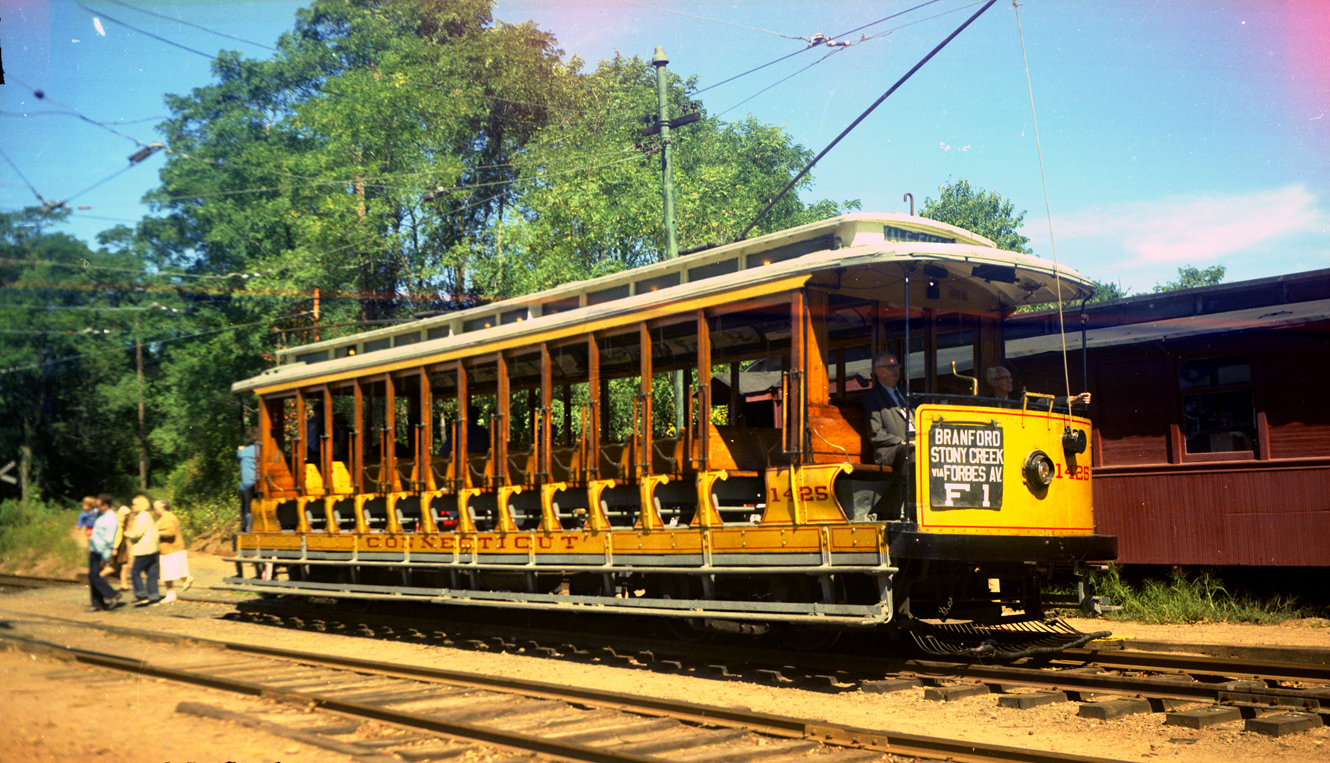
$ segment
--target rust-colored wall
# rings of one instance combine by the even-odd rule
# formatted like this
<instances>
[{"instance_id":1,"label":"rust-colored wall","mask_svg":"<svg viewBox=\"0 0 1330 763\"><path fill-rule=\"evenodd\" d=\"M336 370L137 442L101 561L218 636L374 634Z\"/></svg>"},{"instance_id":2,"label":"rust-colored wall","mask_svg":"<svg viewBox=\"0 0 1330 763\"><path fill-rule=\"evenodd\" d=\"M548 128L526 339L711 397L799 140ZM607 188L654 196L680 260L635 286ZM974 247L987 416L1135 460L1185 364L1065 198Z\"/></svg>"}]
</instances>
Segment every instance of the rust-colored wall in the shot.
<instances>
[{"instance_id":1,"label":"rust-colored wall","mask_svg":"<svg viewBox=\"0 0 1330 763\"><path fill-rule=\"evenodd\" d=\"M1094 489L1097 530L1119 537L1119 562L1141 564L1312 566L1330 566L1330 463L1289 468L1263 467L1222 471L1107 474L1102 471L1095 476Z\"/></svg>"},{"instance_id":2,"label":"rust-colored wall","mask_svg":"<svg viewBox=\"0 0 1330 763\"><path fill-rule=\"evenodd\" d=\"M1090 413L1096 427L1094 493L1097 530L1119 536L1119 562L1141 564L1306 566L1330 566L1330 325L1314 324L1277 332L1250 332L1091 350L1088 359L1088 389L1094 394ZM1177 368L1184 360L1225 355L1245 355L1253 364L1253 394L1262 444L1255 453L1220 461L1190 460L1172 439L1181 420ZM1052 353L1007 363L1030 391L1063 393L1062 358ZM1070 355L1073 393L1080 391L1081 356L1078 350Z\"/></svg>"}]
</instances>

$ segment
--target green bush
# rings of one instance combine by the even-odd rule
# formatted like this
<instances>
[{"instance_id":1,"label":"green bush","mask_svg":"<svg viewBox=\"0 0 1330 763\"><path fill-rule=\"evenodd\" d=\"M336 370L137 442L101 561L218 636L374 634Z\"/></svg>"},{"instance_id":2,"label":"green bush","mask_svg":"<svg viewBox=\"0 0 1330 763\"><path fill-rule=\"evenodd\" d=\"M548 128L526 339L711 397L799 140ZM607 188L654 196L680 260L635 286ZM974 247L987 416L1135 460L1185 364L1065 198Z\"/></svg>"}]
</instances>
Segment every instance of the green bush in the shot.
<instances>
[{"instance_id":1,"label":"green bush","mask_svg":"<svg viewBox=\"0 0 1330 763\"><path fill-rule=\"evenodd\" d=\"M41 560L53 559L64 565L79 565L84 554L71 536L71 529L76 525L79 511L35 500L29 501L26 505L17 500L11 499L0 502L0 567L7 571L20 571Z\"/></svg>"},{"instance_id":2,"label":"green bush","mask_svg":"<svg viewBox=\"0 0 1330 763\"><path fill-rule=\"evenodd\" d=\"M1108 596L1121 610L1107 615L1109 619L1137 621L1154 624L1225 622L1273 624L1308 615L1292 597L1280 594L1259 598L1246 594L1231 595L1220 578L1208 571L1184 572L1175 569L1167 581L1149 577L1135 584L1122 577L1120 568L1113 566L1107 571L1095 574L1092 579L1098 594Z\"/></svg>"},{"instance_id":3,"label":"green bush","mask_svg":"<svg viewBox=\"0 0 1330 763\"><path fill-rule=\"evenodd\" d=\"M180 521L186 538L191 540L221 533L235 533L239 526L239 491L233 494L219 495L195 495L171 504Z\"/></svg>"}]
</instances>

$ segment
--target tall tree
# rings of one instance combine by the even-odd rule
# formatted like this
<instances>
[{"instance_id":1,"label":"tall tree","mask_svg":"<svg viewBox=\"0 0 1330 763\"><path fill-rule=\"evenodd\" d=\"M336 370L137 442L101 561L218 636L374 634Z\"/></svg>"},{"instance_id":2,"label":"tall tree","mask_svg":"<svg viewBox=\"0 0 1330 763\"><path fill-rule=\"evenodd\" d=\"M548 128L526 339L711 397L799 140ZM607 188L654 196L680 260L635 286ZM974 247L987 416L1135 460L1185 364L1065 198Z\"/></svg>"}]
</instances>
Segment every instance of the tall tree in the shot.
<instances>
[{"instance_id":1,"label":"tall tree","mask_svg":"<svg viewBox=\"0 0 1330 763\"><path fill-rule=\"evenodd\" d=\"M664 242L659 135L643 138L640 130L658 114L655 68L641 59L615 55L590 74L564 79L562 120L542 128L527 146L523 180L528 184L520 200L521 224L512 236L516 250L500 280L508 292L525 292L655 262L663 256ZM667 73L667 93L673 118L697 109L704 118L671 131L678 239L681 248L731 241L813 155L780 129L750 118L733 124L707 117L703 107L688 96L697 83ZM858 201L803 203L796 194L788 194L760 224L755 234L788 228L858 208ZM813 180L806 175L801 188Z\"/></svg>"},{"instance_id":2,"label":"tall tree","mask_svg":"<svg viewBox=\"0 0 1330 763\"><path fill-rule=\"evenodd\" d=\"M1013 203L996 192L974 187L966 179L959 179L939 187L939 199L927 197L919 213L920 216L951 224L984 236L995 242L1000 249L1027 254L1033 253L1027 246L1029 239L1017 232L1023 223L1026 212L1015 213Z\"/></svg>"},{"instance_id":3,"label":"tall tree","mask_svg":"<svg viewBox=\"0 0 1330 763\"><path fill-rule=\"evenodd\" d=\"M249 60L229 51L219 54L212 85L166 99L172 116L161 126L169 157L158 188L148 196L157 214L104 239L116 254L136 258L150 269L187 275L171 277L190 330L155 347L153 448L173 469L172 481L181 491L219 492L235 477L228 455L241 435L242 405L229 393L229 382L256 374L277 348L314 339L313 290L320 291L320 339L429 310L452 308L652 262L661 252L659 157L638 151L640 116L656 112L654 70L639 59L617 58L586 74L577 58L564 62L553 37L530 24L509 25L493 20L490 0L313 0L270 60ZM685 246L729 239L802 165L809 153L778 129L752 120L732 124L709 118L675 132L680 239ZM761 232L826 217L854 204L804 204L792 194L765 221ZM692 83L671 77L670 94L674 116L684 113Z\"/></svg>"},{"instance_id":4,"label":"tall tree","mask_svg":"<svg viewBox=\"0 0 1330 763\"><path fill-rule=\"evenodd\" d=\"M39 496L66 496L129 489L137 484L139 450L137 408L147 393L134 370L135 342L159 330L158 294L141 275L139 263L103 250L95 251L69 235L45 233L42 226L59 221L37 207L14 213L0 213L0 444L0 462L17 461L23 500Z\"/></svg>"}]
</instances>

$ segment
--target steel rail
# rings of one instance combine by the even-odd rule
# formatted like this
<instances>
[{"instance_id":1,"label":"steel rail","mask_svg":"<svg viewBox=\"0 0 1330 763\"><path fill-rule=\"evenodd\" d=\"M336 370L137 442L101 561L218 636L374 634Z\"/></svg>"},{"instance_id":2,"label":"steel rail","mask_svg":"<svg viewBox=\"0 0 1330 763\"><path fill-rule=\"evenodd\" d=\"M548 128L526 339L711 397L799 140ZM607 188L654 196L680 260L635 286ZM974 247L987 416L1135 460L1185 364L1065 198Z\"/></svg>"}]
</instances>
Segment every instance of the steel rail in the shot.
<instances>
[{"instance_id":1,"label":"steel rail","mask_svg":"<svg viewBox=\"0 0 1330 763\"><path fill-rule=\"evenodd\" d=\"M1197 682L1195 687L1155 678L1153 684L1136 683L1152 679L1104 675L1067 673L1065 667L1096 667L1182 673L1193 675L1297 681L1330 685L1330 666L1317 665L1304 658L1298 662L1240 659L1147 652L1125 652L1117 650L1074 649L1009 665L917 659L869 654L800 654L795 657L784 651L761 648L657 641L639 637L607 640L599 636L558 631L547 633L504 625L502 632L522 639L582 643L589 638L596 643L586 648L605 647L650 652L657 658L672 658L693 663L739 661L748 664L797 667L810 673L843 671L847 656L853 659L856 673L886 675L908 673L926 677L972 678L990 683L1014 684L1064 690L1140 693L1161 698L1219 700L1224 690L1220 683ZM267 608L261 601L244 604L244 611L280 618L291 617L303 620L338 620L338 614L303 608ZM437 630L438 624L394 616L368 616L368 625L400 629ZM1316 691L1268 689L1260 690L1275 696L1317 696ZM1323 704L1330 705L1330 699L1322 694ZM367 616L361 615L351 620L364 621Z\"/></svg>"},{"instance_id":2,"label":"steel rail","mask_svg":"<svg viewBox=\"0 0 1330 763\"><path fill-rule=\"evenodd\" d=\"M467 686L534 697L600 705L639 714L666 717L706 725L739 728L777 737L804 739L832 745L862 748L896 755L970 763L1025 761L1031 763L1115 763L1108 759L876 730L805 719L540 682L423 667L395 665L359 659L137 630L134 634L214 645L231 652L274 658L304 664L375 673L379 675ZM22 644L88 664L244 694L316 705L325 709L480 742L534 751L590 763L659 763L662 758L611 752L606 749L523 735L440 718L342 700L326 695L271 688L260 683L153 665L149 663L7 634L0 639Z\"/></svg>"},{"instance_id":3,"label":"steel rail","mask_svg":"<svg viewBox=\"0 0 1330 763\"><path fill-rule=\"evenodd\" d=\"M1092 662L1097 665L1120 668L1186 672L1192 674L1259 675L1265 678L1284 680L1317 681L1330 684L1330 665L1307 661L1308 654L1295 652L1293 656L1299 656L1304 659L1299 661L1286 660L1280 661L1204 655L1192 655L1149 651L1129 652L1114 650L1097 650L1091 647L1076 649L1069 649L1052 657L1054 663L1067 661ZM1325 659L1328 655L1321 649L1321 658Z\"/></svg>"},{"instance_id":4,"label":"steel rail","mask_svg":"<svg viewBox=\"0 0 1330 763\"><path fill-rule=\"evenodd\" d=\"M10 574L0 574L0 587L31 588L38 588L56 586L87 585L87 581L70 578L59 578L36 576L30 576Z\"/></svg>"},{"instance_id":5,"label":"steel rail","mask_svg":"<svg viewBox=\"0 0 1330 763\"><path fill-rule=\"evenodd\" d=\"M354 702L319 693L276 689L262 683L158 666L146 662L14 636L5 636L6 640L24 643L50 653L68 656L81 663L252 696L260 696L312 706L335 712L406 726L454 737L590 763L661 763L662 758L617 752L609 749L539 737L378 706Z\"/></svg>"}]
</instances>

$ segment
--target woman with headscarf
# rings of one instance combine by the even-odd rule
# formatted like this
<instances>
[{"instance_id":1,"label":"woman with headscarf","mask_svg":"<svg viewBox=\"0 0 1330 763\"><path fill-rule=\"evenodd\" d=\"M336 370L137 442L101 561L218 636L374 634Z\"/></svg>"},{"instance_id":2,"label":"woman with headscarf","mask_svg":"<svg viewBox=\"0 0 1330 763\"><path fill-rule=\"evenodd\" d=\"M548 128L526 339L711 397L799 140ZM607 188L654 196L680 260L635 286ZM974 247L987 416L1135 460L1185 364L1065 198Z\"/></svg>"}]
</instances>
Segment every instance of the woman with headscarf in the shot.
<instances>
[{"instance_id":1,"label":"woman with headscarf","mask_svg":"<svg viewBox=\"0 0 1330 763\"><path fill-rule=\"evenodd\" d=\"M182 584L182 590L186 590L193 584L193 578L189 575L185 548L179 520L171 510L169 502L165 500L156 500L152 506L156 515L156 527L159 538L160 568L160 576L168 590L161 603L173 603L177 598L174 584L179 580Z\"/></svg>"}]
</instances>

